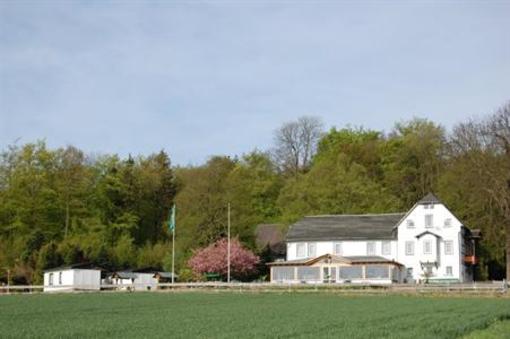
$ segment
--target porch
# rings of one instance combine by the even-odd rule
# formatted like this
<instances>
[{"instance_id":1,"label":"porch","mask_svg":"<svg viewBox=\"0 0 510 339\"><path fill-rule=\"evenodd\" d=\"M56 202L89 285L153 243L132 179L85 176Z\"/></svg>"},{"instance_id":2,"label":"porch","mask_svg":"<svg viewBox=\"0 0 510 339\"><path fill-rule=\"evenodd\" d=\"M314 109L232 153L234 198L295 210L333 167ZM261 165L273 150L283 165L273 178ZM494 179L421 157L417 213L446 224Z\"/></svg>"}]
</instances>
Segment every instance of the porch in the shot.
<instances>
[{"instance_id":1,"label":"porch","mask_svg":"<svg viewBox=\"0 0 510 339\"><path fill-rule=\"evenodd\" d=\"M349 257L344 257L327 254L316 258L301 260L274 262L269 264L271 267L271 282L276 283L349 283L382 284L401 283L404 277L403 266L395 261L391 261L382 257L371 256Z\"/></svg>"}]
</instances>

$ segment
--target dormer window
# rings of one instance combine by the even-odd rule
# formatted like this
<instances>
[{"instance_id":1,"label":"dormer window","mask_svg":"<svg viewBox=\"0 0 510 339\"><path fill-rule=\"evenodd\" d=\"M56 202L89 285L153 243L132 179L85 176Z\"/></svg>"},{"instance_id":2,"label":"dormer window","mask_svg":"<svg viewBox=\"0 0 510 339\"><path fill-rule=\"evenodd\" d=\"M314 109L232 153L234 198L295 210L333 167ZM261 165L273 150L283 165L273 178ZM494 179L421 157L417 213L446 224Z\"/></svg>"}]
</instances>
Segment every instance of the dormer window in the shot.
<instances>
[{"instance_id":1,"label":"dormer window","mask_svg":"<svg viewBox=\"0 0 510 339\"><path fill-rule=\"evenodd\" d=\"M414 228L415 226L414 221L411 219L407 219L407 228Z\"/></svg>"}]
</instances>

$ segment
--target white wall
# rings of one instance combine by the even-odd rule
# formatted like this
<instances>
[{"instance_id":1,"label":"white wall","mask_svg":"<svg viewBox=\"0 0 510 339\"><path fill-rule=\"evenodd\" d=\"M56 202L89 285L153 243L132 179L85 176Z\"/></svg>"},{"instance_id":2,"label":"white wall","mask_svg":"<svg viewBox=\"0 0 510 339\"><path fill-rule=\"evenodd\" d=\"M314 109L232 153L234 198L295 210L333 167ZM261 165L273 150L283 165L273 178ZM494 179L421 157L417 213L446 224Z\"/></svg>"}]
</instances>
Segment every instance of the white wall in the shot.
<instances>
[{"instance_id":1,"label":"white wall","mask_svg":"<svg viewBox=\"0 0 510 339\"><path fill-rule=\"evenodd\" d=\"M74 284L78 289L87 290L100 290L100 286L101 274L100 270L93 270L75 269L74 272Z\"/></svg>"},{"instance_id":2,"label":"white wall","mask_svg":"<svg viewBox=\"0 0 510 339\"><path fill-rule=\"evenodd\" d=\"M423 271L419 262L437 262L439 266L433 269L433 275L430 279L457 279L462 282L464 281L463 274L464 269L462 247L463 243L461 234L462 224L443 204L434 204L434 208L425 208L425 205L416 205L398 227L398 254L397 261L402 264L407 268L412 268L413 272L413 280L423 279ZM406 249L405 247L408 240L414 243L414 255L406 255ZM425 228L425 214L433 214L433 224L431 228ZM425 241L431 241L433 246L431 255L424 254L424 245ZM445 241L452 241L453 245L453 253L449 255L445 254ZM440 238L428 234L417 239L416 236L427 231L431 232L440 236ZM452 269L452 276L447 275L446 270L449 265ZM451 219L451 224L449 227L445 226L445 219ZM407 220L412 220L414 223L414 227L408 227Z\"/></svg>"},{"instance_id":3,"label":"white wall","mask_svg":"<svg viewBox=\"0 0 510 339\"><path fill-rule=\"evenodd\" d=\"M59 291L70 291L78 289L83 290L100 290L100 270L65 269L67 270L44 272L44 292ZM53 284L50 286L50 275L53 274ZM59 277L61 273L61 282Z\"/></svg>"},{"instance_id":4,"label":"white wall","mask_svg":"<svg viewBox=\"0 0 510 339\"><path fill-rule=\"evenodd\" d=\"M146 290L150 287L150 289L155 289L156 285L157 286L158 282L156 278L154 278L154 273L136 273L137 277L135 280L135 289L139 289Z\"/></svg>"},{"instance_id":5,"label":"white wall","mask_svg":"<svg viewBox=\"0 0 510 339\"><path fill-rule=\"evenodd\" d=\"M336 254L342 256L367 256L367 242L375 242L375 256L380 256L392 260L396 260L398 247L396 240L388 240L391 249L390 254L382 254L382 244L386 240L376 240L372 241L329 241L307 242L287 242L287 260L292 260L308 258L308 253L303 257L297 257L297 244L300 243L305 244L306 249L308 249L308 244L312 243L316 244L316 252L314 257L326 254ZM342 253L335 253L335 243L340 243L342 248Z\"/></svg>"}]
</instances>

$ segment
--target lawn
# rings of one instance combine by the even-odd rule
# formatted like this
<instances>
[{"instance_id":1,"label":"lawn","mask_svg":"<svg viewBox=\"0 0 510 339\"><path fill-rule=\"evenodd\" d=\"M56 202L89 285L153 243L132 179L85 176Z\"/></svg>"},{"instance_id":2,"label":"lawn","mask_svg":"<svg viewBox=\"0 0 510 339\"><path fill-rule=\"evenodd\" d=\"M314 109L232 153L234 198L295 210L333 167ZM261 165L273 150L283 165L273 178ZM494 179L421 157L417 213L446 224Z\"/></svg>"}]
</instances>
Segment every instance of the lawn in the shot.
<instances>
[{"instance_id":1,"label":"lawn","mask_svg":"<svg viewBox=\"0 0 510 339\"><path fill-rule=\"evenodd\" d=\"M214 293L191 292L187 293L116 293L0 296L0 337L68 337L177 338L245 338L249 337L310 338L452 338L465 336L478 329L489 327L498 320L510 318L510 299L494 298L457 298L402 296L344 296L327 293L241 293L226 292Z\"/></svg>"}]
</instances>

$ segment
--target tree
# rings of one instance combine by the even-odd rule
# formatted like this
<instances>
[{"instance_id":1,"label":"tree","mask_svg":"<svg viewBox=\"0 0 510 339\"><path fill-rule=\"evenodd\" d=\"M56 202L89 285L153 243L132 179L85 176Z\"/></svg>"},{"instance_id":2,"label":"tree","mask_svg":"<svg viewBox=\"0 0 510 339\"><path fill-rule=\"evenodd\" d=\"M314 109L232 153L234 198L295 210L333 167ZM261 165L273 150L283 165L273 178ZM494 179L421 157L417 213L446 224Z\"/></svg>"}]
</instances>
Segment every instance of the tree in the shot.
<instances>
[{"instance_id":1,"label":"tree","mask_svg":"<svg viewBox=\"0 0 510 339\"><path fill-rule=\"evenodd\" d=\"M55 155L56 173L56 189L62 202L63 208L65 212L64 227L64 237L68 236L71 218L73 214L87 213L85 204L89 183L89 170L85 165L85 158L84 153L71 145L66 148L57 150Z\"/></svg>"},{"instance_id":2,"label":"tree","mask_svg":"<svg viewBox=\"0 0 510 339\"><path fill-rule=\"evenodd\" d=\"M482 228L497 245L499 239L506 239L503 246L506 250L506 278L510 278L510 102L502 106L496 113L481 121L470 121L466 123L459 124L454 130L451 141L451 153L457 163L465 162L467 171L472 172L471 180L463 183L471 190L471 200L476 199L482 206L485 216L492 215L492 223L482 223Z\"/></svg>"},{"instance_id":3,"label":"tree","mask_svg":"<svg viewBox=\"0 0 510 339\"><path fill-rule=\"evenodd\" d=\"M268 155L257 151L254 151L241 158L232 169L226 181L226 193L231 204L232 234L239 237L242 242L253 247L254 234L256 225L266 222L276 221L280 214L276 204L283 182L278 174L275 166Z\"/></svg>"},{"instance_id":4,"label":"tree","mask_svg":"<svg viewBox=\"0 0 510 339\"><path fill-rule=\"evenodd\" d=\"M275 148L273 153L277 163L282 171L296 176L299 172L306 171L309 167L316 151L317 145L322 133L323 125L320 119L316 117L305 117L300 118L296 121L286 123L275 132Z\"/></svg>"},{"instance_id":5,"label":"tree","mask_svg":"<svg viewBox=\"0 0 510 339\"><path fill-rule=\"evenodd\" d=\"M384 175L384 184L394 196L398 196L401 200L401 209L408 209L416 202L436 187L438 178L445 163L446 135L444 128L428 120L416 118L408 122L398 123L390 134L382 152L382 160Z\"/></svg>"},{"instance_id":6,"label":"tree","mask_svg":"<svg viewBox=\"0 0 510 339\"><path fill-rule=\"evenodd\" d=\"M177 170L178 183L180 191L176 198L177 214L176 212L177 226L176 234L179 240L176 245L181 246L183 251L209 244L226 235L227 227L227 206L229 198L228 189L228 177L237 163L228 157L213 157L204 165L199 167L183 168Z\"/></svg>"},{"instance_id":7,"label":"tree","mask_svg":"<svg viewBox=\"0 0 510 339\"><path fill-rule=\"evenodd\" d=\"M188 262L188 264L195 274L202 275L208 273L216 273L225 278L228 270L227 251L228 242L226 238L222 238L209 246L196 250ZM231 256L230 260L231 264L231 276L235 279L246 279L256 272L257 265L260 259L251 251L243 247L237 238L231 239Z\"/></svg>"}]
</instances>

